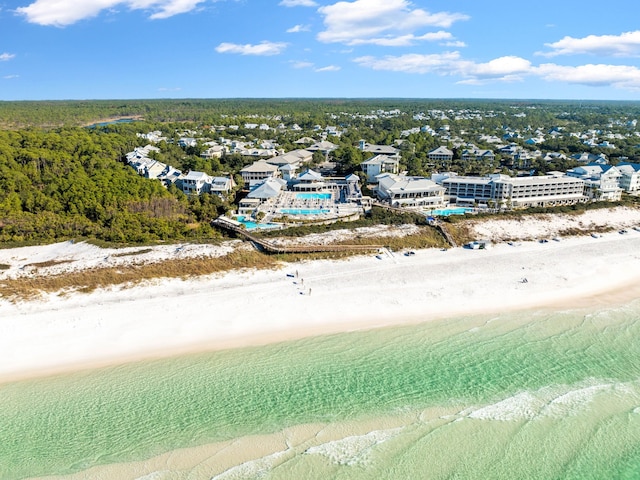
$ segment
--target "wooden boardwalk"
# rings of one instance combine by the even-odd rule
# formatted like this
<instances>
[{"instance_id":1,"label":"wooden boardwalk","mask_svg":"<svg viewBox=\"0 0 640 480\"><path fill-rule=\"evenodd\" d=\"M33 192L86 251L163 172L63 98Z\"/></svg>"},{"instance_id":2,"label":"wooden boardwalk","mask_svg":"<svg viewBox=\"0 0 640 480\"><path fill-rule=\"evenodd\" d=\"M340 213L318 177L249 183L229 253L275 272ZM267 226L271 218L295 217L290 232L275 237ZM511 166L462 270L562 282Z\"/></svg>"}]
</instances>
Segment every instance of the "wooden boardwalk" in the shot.
<instances>
[{"instance_id":1,"label":"wooden boardwalk","mask_svg":"<svg viewBox=\"0 0 640 480\"><path fill-rule=\"evenodd\" d=\"M349 251L376 251L387 247L380 245L286 245L288 246L274 244L264 239L255 236L245 229L238 226L227 219L219 217L212 222L213 225L233 233L252 242L258 248L267 253L274 254L297 253L307 253Z\"/></svg>"}]
</instances>

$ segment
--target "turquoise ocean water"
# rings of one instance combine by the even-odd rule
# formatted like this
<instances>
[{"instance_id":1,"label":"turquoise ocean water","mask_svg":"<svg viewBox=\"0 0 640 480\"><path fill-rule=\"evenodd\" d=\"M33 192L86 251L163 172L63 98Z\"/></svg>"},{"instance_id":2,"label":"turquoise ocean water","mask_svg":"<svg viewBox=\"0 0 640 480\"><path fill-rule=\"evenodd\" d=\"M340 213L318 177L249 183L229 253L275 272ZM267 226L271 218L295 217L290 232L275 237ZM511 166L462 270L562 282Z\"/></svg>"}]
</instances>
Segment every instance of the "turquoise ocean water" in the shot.
<instances>
[{"instance_id":1,"label":"turquoise ocean water","mask_svg":"<svg viewBox=\"0 0 640 480\"><path fill-rule=\"evenodd\" d=\"M592 311L533 312L459 319L313 338L266 346L169 359L0 385L0 479L16 479L79 472L93 466L141 460L175 449L226 441L250 444L253 435L276 434L301 425L320 425L331 436L314 435L268 448L256 441L255 452L245 451L236 465L214 461L189 469L171 469L170 464L139 479L271 478L402 479L412 478L561 479L640 478L640 301L625 305Z\"/></svg>"}]
</instances>

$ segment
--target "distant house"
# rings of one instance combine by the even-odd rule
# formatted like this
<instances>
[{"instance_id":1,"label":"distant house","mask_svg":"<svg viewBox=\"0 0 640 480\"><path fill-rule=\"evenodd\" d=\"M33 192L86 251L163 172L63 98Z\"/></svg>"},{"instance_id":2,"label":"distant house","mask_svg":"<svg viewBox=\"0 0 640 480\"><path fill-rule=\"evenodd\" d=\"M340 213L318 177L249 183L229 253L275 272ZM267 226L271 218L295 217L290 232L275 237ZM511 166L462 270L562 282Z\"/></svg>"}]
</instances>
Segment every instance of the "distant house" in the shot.
<instances>
[{"instance_id":1,"label":"distant house","mask_svg":"<svg viewBox=\"0 0 640 480\"><path fill-rule=\"evenodd\" d=\"M376 182L376 176L377 176L383 173L390 173L397 174L399 171L399 161L397 157L393 157L386 155L379 154L361 163L360 166L367 177L367 181L371 183Z\"/></svg>"},{"instance_id":2,"label":"distant house","mask_svg":"<svg viewBox=\"0 0 640 480\"><path fill-rule=\"evenodd\" d=\"M582 152L584 153L576 154L572 155L570 158L580 163L591 164L589 163L607 164L609 163L606 155L602 154L598 154L598 155L586 152Z\"/></svg>"},{"instance_id":3,"label":"distant house","mask_svg":"<svg viewBox=\"0 0 640 480\"><path fill-rule=\"evenodd\" d=\"M304 163L310 162L313 157L313 153L307 150L303 149L298 149L281 155L275 156L267 160L268 163L279 166L290 164L291 165L298 166Z\"/></svg>"},{"instance_id":4,"label":"distant house","mask_svg":"<svg viewBox=\"0 0 640 480\"><path fill-rule=\"evenodd\" d=\"M464 161L491 161L495 160L495 155L493 151L489 150L480 149L476 147L472 147L463 150L461 154L461 159Z\"/></svg>"},{"instance_id":5,"label":"distant house","mask_svg":"<svg viewBox=\"0 0 640 480\"><path fill-rule=\"evenodd\" d=\"M246 185L250 185L257 182L265 180L269 178L275 178L279 176L278 166L262 160L243 168L240 173Z\"/></svg>"},{"instance_id":6,"label":"distant house","mask_svg":"<svg viewBox=\"0 0 640 480\"><path fill-rule=\"evenodd\" d=\"M236 185L235 181L234 181L232 176L227 177L213 177L209 187L209 191L211 194L215 194L221 197L228 195Z\"/></svg>"},{"instance_id":7,"label":"distant house","mask_svg":"<svg viewBox=\"0 0 640 480\"><path fill-rule=\"evenodd\" d=\"M370 144L364 141L365 140L360 140L358 148L362 151L365 152L390 156L399 156L400 150L390 145L382 145Z\"/></svg>"},{"instance_id":8,"label":"distant house","mask_svg":"<svg viewBox=\"0 0 640 480\"><path fill-rule=\"evenodd\" d=\"M302 137L294 142L294 144L301 145L305 145L310 144L308 145L314 144L315 140L313 138L309 137Z\"/></svg>"},{"instance_id":9,"label":"distant house","mask_svg":"<svg viewBox=\"0 0 640 480\"><path fill-rule=\"evenodd\" d=\"M430 161L439 163L448 162L452 162L454 154L451 150L444 146L440 146L428 152L427 156Z\"/></svg>"},{"instance_id":10,"label":"distant house","mask_svg":"<svg viewBox=\"0 0 640 480\"><path fill-rule=\"evenodd\" d=\"M338 148L338 146L328 141L321 141L317 142L306 148L307 151L313 152L318 151L326 155Z\"/></svg>"},{"instance_id":11,"label":"distant house","mask_svg":"<svg viewBox=\"0 0 640 480\"><path fill-rule=\"evenodd\" d=\"M178 145L183 148L192 147L196 147L197 143L196 139L189 137L183 137L178 140Z\"/></svg>"},{"instance_id":12,"label":"distant house","mask_svg":"<svg viewBox=\"0 0 640 480\"><path fill-rule=\"evenodd\" d=\"M217 145L213 145L201 153L199 157L206 159L217 158L221 158L225 154L227 150L225 146Z\"/></svg>"},{"instance_id":13,"label":"distant house","mask_svg":"<svg viewBox=\"0 0 640 480\"><path fill-rule=\"evenodd\" d=\"M154 160L153 162L145 166L143 175L145 178L154 179L159 178L165 171L167 167L164 163Z\"/></svg>"},{"instance_id":14,"label":"distant house","mask_svg":"<svg viewBox=\"0 0 640 480\"><path fill-rule=\"evenodd\" d=\"M184 194L191 195L199 195L207 191L212 181L212 177L203 172L191 171L181 178L181 187Z\"/></svg>"},{"instance_id":15,"label":"distant house","mask_svg":"<svg viewBox=\"0 0 640 480\"><path fill-rule=\"evenodd\" d=\"M426 178L422 177L414 177L402 176L390 173L386 173L378 176L378 185L375 190L379 199L388 203L393 206L398 207L404 206L411 207L438 208L444 206L444 200L445 188Z\"/></svg>"}]
</instances>

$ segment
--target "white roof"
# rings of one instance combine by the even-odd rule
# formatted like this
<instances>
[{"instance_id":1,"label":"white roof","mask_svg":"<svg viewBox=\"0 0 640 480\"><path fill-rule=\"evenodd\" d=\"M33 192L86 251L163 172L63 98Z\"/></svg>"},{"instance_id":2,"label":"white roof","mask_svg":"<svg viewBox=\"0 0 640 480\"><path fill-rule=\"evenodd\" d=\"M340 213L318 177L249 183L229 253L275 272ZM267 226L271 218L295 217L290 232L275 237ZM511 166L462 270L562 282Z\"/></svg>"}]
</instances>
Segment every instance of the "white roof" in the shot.
<instances>
[{"instance_id":1,"label":"white roof","mask_svg":"<svg viewBox=\"0 0 640 480\"><path fill-rule=\"evenodd\" d=\"M278 170L278 166L268 163L265 161L259 161L253 163L253 164L243 168L240 172L274 172Z\"/></svg>"},{"instance_id":2,"label":"white roof","mask_svg":"<svg viewBox=\"0 0 640 480\"><path fill-rule=\"evenodd\" d=\"M443 191L445 189L429 179L422 177L410 177L391 174L385 174L377 176L380 188L385 191L395 193L400 193L404 192L408 193L424 191Z\"/></svg>"},{"instance_id":3,"label":"white roof","mask_svg":"<svg viewBox=\"0 0 640 480\"><path fill-rule=\"evenodd\" d=\"M203 172L194 171L190 171L184 178L190 180L201 180L205 181L210 178L210 176Z\"/></svg>"},{"instance_id":4,"label":"white roof","mask_svg":"<svg viewBox=\"0 0 640 480\"><path fill-rule=\"evenodd\" d=\"M279 194L286 182L281 179L270 178L263 182L257 185L247 196L247 198L253 198L266 199L273 198L279 195Z\"/></svg>"}]
</instances>

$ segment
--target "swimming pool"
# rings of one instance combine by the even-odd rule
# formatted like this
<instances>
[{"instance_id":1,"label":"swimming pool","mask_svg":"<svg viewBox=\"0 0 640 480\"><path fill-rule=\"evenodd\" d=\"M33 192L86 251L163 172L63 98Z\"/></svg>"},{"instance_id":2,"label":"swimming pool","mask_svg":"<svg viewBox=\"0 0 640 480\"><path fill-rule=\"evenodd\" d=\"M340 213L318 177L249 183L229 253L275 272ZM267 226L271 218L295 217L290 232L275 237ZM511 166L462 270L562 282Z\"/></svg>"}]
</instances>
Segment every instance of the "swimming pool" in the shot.
<instances>
[{"instance_id":1,"label":"swimming pool","mask_svg":"<svg viewBox=\"0 0 640 480\"><path fill-rule=\"evenodd\" d=\"M332 198L332 194L330 193L299 193L295 195L297 199L312 200L328 200Z\"/></svg>"},{"instance_id":2,"label":"swimming pool","mask_svg":"<svg viewBox=\"0 0 640 480\"><path fill-rule=\"evenodd\" d=\"M243 216L236 217L236 221L243 224L247 230L262 229L269 229L278 228L279 226L278 224L266 223L259 223L248 220Z\"/></svg>"},{"instance_id":3,"label":"swimming pool","mask_svg":"<svg viewBox=\"0 0 640 480\"><path fill-rule=\"evenodd\" d=\"M450 208L436 209L431 211L430 214L440 216L459 215L463 215L467 213L474 211L472 208L464 207L448 207Z\"/></svg>"},{"instance_id":4,"label":"swimming pool","mask_svg":"<svg viewBox=\"0 0 640 480\"><path fill-rule=\"evenodd\" d=\"M279 209L280 213L291 215L319 215L331 213L329 209L301 209L285 208L283 209Z\"/></svg>"}]
</instances>

